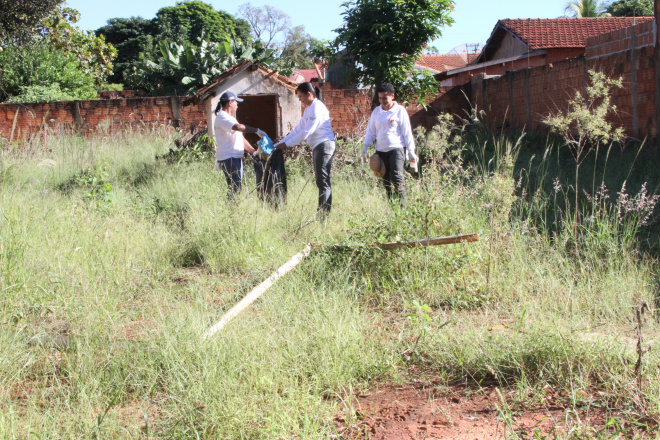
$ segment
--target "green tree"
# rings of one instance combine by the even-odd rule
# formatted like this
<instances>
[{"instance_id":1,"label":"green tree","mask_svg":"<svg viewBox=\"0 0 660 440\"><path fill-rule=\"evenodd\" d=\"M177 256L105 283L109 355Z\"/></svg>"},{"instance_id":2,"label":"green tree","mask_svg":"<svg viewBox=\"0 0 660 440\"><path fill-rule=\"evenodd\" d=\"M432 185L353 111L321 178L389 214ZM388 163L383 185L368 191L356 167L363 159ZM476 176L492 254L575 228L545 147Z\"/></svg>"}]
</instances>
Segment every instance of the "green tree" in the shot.
<instances>
[{"instance_id":1,"label":"green tree","mask_svg":"<svg viewBox=\"0 0 660 440\"><path fill-rule=\"evenodd\" d=\"M606 11L606 7L604 2L597 0L573 0L566 5L565 10L566 15L574 18L597 17L604 17L611 15Z\"/></svg>"},{"instance_id":2,"label":"green tree","mask_svg":"<svg viewBox=\"0 0 660 440\"><path fill-rule=\"evenodd\" d=\"M613 16L654 16L654 5L653 0L619 0L614 2L607 7L607 12Z\"/></svg>"},{"instance_id":3,"label":"green tree","mask_svg":"<svg viewBox=\"0 0 660 440\"><path fill-rule=\"evenodd\" d=\"M291 21L289 16L284 12L278 9L268 5L261 7L254 7L249 3L239 5L239 15L245 19L249 25L251 30L251 34L255 40L261 40L265 48L274 48L279 35L286 35L291 29Z\"/></svg>"},{"instance_id":4,"label":"green tree","mask_svg":"<svg viewBox=\"0 0 660 440\"><path fill-rule=\"evenodd\" d=\"M44 41L33 41L20 47L16 46L7 46L0 53L0 71L1 85L0 90L2 101L15 102L44 102L77 99L93 99L97 95L94 78L90 75L81 70L79 61L75 55L56 48Z\"/></svg>"},{"instance_id":5,"label":"green tree","mask_svg":"<svg viewBox=\"0 0 660 440\"><path fill-rule=\"evenodd\" d=\"M43 19L37 28L41 39L55 49L59 50L76 57L83 72L92 77L97 85L104 83L112 72L114 58L116 57L117 51L114 47L106 42L103 36L96 36L93 32L84 31L75 25L79 21L80 13L74 9L61 6L54 9L50 15Z\"/></svg>"},{"instance_id":6,"label":"green tree","mask_svg":"<svg viewBox=\"0 0 660 440\"><path fill-rule=\"evenodd\" d=\"M76 10L60 6L55 8L35 26L31 35L20 40L21 45L17 45L15 39L7 39L0 41L0 94L1 100L20 101L42 101L76 99L90 99L96 97L96 89L102 85L111 71L116 50L102 38L81 30L75 24L79 18L79 14Z\"/></svg>"},{"instance_id":7,"label":"green tree","mask_svg":"<svg viewBox=\"0 0 660 440\"><path fill-rule=\"evenodd\" d=\"M157 12L155 22L158 38L165 37L192 42L198 41L202 36L206 41L217 42L229 40L233 37L247 43L250 39L250 26L245 20L237 19L225 12L216 10L209 4L199 0L178 1L174 7L163 7Z\"/></svg>"},{"instance_id":8,"label":"green tree","mask_svg":"<svg viewBox=\"0 0 660 440\"><path fill-rule=\"evenodd\" d=\"M181 43L170 40L163 40L158 43L158 49L161 55L154 61L142 57L141 65L133 67L128 76L130 81L141 89L150 90L152 94L183 95L195 93L197 89L204 86L227 69L241 61L246 59L264 64L270 64L273 60L273 50L263 48L260 42L246 44L237 40L218 42L210 42L202 40L196 44L185 41Z\"/></svg>"},{"instance_id":9,"label":"green tree","mask_svg":"<svg viewBox=\"0 0 660 440\"><path fill-rule=\"evenodd\" d=\"M42 19L49 15L54 8L63 2L63 0L0 0L0 40L7 41L25 37L37 26Z\"/></svg>"},{"instance_id":10,"label":"green tree","mask_svg":"<svg viewBox=\"0 0 660 440\"><path fill-rule=\"evenodd\" d=\"M322 40L312 39L309 49L315 63L324 63L333 56L334 49L330 41Z\"/></svg>"},{"instance_id":11,"label":"green tree","mask_svg":"<svg viewBox=\"0 0 660 440\"><path fill-rule=\"evenodd\" d=\"M251 40L249 24L245 20L237 19L225 12L215 10L211 5L199 0L177 2L175 6L161 8L153 19L149 20L140 17L124 18L115 18L108 20L107 25L96 30L96 36L103 36L118 49L117 64L114 75L110 79L114 82L121 82L127 87L133 89L143 89L151 84L156 88L159 81L146 80L143 73L147 61L158 62L162 55L158 43L162 41L171 40L183 45L195 45L199 48L199 40L203 38L206 42L221 42L236 39L247 43Z\"/></svg>"},{"instance_id":12,"label":"green tree","mask_svg":"<svg viewBox=\"0 0 660 440\"><path fill-rule=\"evenodd\" d=\"M141 17L132 17L130 18L113 18L108 20L107 25L100 28L95 31L96 36L104 36L106 41L114 46L117 50L117 56L114 63L113 73L108 79L109 82L116 83L120 83L124 81L124 72L128 70L139 62L141 53L154 53L154 40L156 35L154 21L145 19Z\"/></svg>"},{"instance_id":13,"label":"green tree","mask_svg":"<svg viewBox=\"0 0 660 440\"><path fill-rule=\"evenodd\" d=\"M306 33L303 25L291 27L291 19L285 12L268 5L261 7L256 7L247 2L239 7L239 15L244 18L250 24L253 38L257 41L261 41L264 48L274 49L277 57L268 67L278 70L284 75L290 75L297 68L312 68L313 48L317 46L319 42Z\"/></svg>"},{"instance_id":14,"label":"green tree","mask_svg":"<svg viewBox=\"0 0 660 440\"><path fill-rule=\"evenodd\" d=\"M310 35L305 32L304 26L297 26L290 29L286 32L284 43L281 51L278 57L285 63L291 63L297 68L308 69L314 67L312 60L314 56L311 49L317 44L317 40L313 39Z\"/></svg>"},{"instance_id":15,"label":"green tree","mask_svg":"<svg viewBox=\"0 0 660 440\"><path fill-rule=\"evenodd\" d=\"M364 84L374 85L387 81L394 85L399 99L405 101L414 97L423 105L429 97L437 92L437 84L432 76L427 72L414 73L414 65L427 43L441 36L441 28L454 22L449 15L454 5L451 0L354 0L344 4L343 26L335 31L339 34L334 43L337 50L345 49L344 60L355 63L354 75L356 80ZM377 96L374 96L373 106L377 106Z\"/></svg>"}]
</instances>

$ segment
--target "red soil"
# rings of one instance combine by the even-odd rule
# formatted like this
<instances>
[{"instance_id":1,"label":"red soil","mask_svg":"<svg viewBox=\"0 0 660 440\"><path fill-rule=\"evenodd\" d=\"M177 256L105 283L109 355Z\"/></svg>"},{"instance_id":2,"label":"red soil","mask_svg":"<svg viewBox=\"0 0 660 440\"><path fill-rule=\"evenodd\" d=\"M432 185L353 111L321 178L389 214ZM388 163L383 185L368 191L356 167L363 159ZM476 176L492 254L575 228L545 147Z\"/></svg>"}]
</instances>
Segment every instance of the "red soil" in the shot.
<instances>
[{"instance_id":1,"label":"red soil","mask_svg":"<svg viewBox=\"0 0 660 440\"><path fill-rule=\"evenodd\" d=\"M560 402L564 398L548 388L543 404L521 410L499 411L503 404L495 388L483 388L477 392L461 387L435 387L431 384L417 386L409 385L398 387L388 385L355 397L351 404L345 404L334 420L335 438L346 439L396 440L403 439L463 439L468 440L499 439L512 436L512 429L522 438L530 438L536 430L543 437L555 438L554 434L563 437L569 432L578 433L592 432L603 429L609 417L605 409L589 406L576 412L571 411ZM505 426L502 414L510 414L509 424Z\"/></svg>"}]
</instances>

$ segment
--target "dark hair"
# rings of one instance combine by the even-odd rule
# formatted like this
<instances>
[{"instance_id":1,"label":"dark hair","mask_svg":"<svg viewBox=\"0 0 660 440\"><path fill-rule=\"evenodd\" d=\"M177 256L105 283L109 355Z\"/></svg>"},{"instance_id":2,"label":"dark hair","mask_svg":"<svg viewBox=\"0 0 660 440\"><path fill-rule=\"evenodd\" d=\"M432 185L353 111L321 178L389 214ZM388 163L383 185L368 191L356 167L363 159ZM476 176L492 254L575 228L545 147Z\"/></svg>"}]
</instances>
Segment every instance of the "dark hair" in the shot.
<instances>
[{"instance_id":1,"label":"dark hair","mask_svg":"<svg viewBox=\"0 0 660 440\"><path fill-rule=\"evenodd\" d=\"M395 91L393 85L390 83L386 82L381 84L376 87L376 93L379 93L384 92L388 94L394 95Z\"/></svg>"},{"instance_id":2,"label":"dark hair","mask_svg":"<svg viewBox=\"0 0 660 440\"><path fill-rule=\"evenodd\" d=\"M321 97L320 96L320 88L316 87L309 82L304 82L300 84L299 84L296 90L296 92L300 92L304 94L311 93L313 94L315 98Z\"/></svg>"},{"instance_id":3,"label":"dark hair","mask_svg":"<svg viewBox=\"0 0 660 440\"><path fill-rule=\"evenodd\" d=\"M218 101L218 103L215 109L214 113L216 114L222 109L223 109L228 106L231 101Z\"/></svg>"}]
</instances>

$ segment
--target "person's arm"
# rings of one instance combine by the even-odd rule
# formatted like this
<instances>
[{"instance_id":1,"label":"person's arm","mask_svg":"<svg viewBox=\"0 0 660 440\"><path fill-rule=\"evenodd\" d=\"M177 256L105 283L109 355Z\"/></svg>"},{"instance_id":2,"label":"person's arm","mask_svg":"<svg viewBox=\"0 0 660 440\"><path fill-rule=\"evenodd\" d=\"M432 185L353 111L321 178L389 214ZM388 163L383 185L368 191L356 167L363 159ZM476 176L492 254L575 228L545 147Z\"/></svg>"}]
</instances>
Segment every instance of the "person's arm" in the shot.
<instances>
[{"instance_id":1,"label":"person's arm","mask_svg":"<svg viewBox=\"0 0 660 440\"><path fill-rule=\"evenodd\" d=\"M322 119L317 106L310 106L305 112L300 122L292 132L279 142L275 148L282 149L296 145L298 145L307 139L311 133L315 131L321 123Z\"/></svg>"},{"instance_id":2,"label":"person's arm","mask_svg":"<svg viewBox=\"0 0 660 440\"><path fill-rule=\"evenodd\" d=\"M307 116L307 109L303 113L302 117L298 124L285 136L276 144L274 146L275 149L283 150L287 147L287 143L291 138L296 136L300 131L302 127L302 122Z\"/></svg>"},{"instance_id":3,"label":"person's arm","mask_svg":"<svg viewBox=\"0 0 660 440\"><path fill-rule=\"evenodd\" d=\"M376 138L376 134L375 119L374 115L377 109L375 109L369 119L368 122L363 145L362 154L364 157L367 153L368 147L371 146Z\"/></svg>"},{"instance_id":4,"label":"person's arm","mask_svg":"<svg viewBox=\"0 0 660 440\"><path fill-rule=\"evenodd\" d=\"M242 124L238 123L237 123L232 126L232 130L237 131L244 133L255 133L259 135L261 137L263 137L266 133L264 132L260 129Z\"/></svg>"},{"instance_id":5,"label":"person's arm","mask_svg":"<svg viewBox=\"0 0 660 440\"><path fill-rule=\"evenodd\" d=\"M296 127L277 143L274 147L276 149L284 150L287 146L287 142L293 137L297 135L297 134L301 129L301 123L299 123ZM305 115L303 115L304 119Z\"/></svg>"},{"instance_id":6,"label":"person's arm","mask_svg":"<svg viewBox=\"0 0 660 440\"><path fill-rule=\"evenodd\" d=\"M414 137L411 126L409 116L406 110L401 106L399 113L399 117L401 122L401 131L404 143L410 156L416 158L415 151L415 144Z\"/></svg>"},{"instance_id":7,"label":"person's arm","mask_svg":"<svg viewBox=\"0 0 660 440\"><path fill-rule=\"evenodd\" d=\"M401 127L401 132L403 139L411 169L415 172L418 172L418 164L419 160L415 153L415 145L414 138L410 122L409 116L406 110L402 106L399 112L399 116Z\"/></svg>"},{"instance_id":8,"label":"person's arm","mask_svg":"<svg viewBox=\"0 0 660 440\"><path fill-rule=\"evenodd\" d=\"M244 138L243 137L244 150L248 152L248 154L253 155L254 155L255 151L256 151L248 141Z\"/></svg>"}]
</instances>

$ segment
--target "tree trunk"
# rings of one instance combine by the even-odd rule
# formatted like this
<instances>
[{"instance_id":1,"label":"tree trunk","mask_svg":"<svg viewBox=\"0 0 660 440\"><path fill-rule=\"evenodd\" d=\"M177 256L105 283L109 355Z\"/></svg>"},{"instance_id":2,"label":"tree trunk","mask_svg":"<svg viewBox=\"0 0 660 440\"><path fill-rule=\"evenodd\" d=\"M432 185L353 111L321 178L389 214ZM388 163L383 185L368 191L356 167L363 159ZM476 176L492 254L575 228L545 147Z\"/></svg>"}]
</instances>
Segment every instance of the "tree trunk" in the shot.
<instances>
[{"instance_id":1,"label":"tree trunk","mask_svg":"<svg viewBox=\"0 0 660 440\"><path fill-rule=\"evenodd\" d=\"M372 97L371 110L373 111L374 109L380 105L378 98L378 95L375 90L376 90L376 85L372 85L371 92L372 90Z\"/></svg>"}]
</instances>

